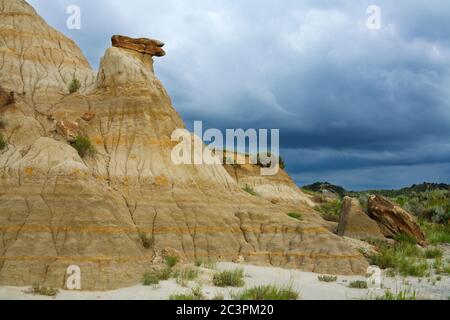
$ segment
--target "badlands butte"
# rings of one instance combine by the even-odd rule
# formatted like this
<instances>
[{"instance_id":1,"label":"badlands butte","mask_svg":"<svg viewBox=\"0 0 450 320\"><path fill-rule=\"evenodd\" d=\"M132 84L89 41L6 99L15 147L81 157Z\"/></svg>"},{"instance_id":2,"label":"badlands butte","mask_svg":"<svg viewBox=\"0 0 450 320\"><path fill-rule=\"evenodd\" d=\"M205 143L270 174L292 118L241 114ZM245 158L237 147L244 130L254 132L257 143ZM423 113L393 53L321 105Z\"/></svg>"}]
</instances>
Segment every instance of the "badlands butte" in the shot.
<instances>
[{"instance_id":1,"label":"badlands butte","mask_svg":"<svg viewBox=\"0 0 450 320\"><path fill-rule=\"evenodd\" d=\"M158 265L165 255L177 255L181 261L192 262L197 259L210 259L216 261L244 261L249 264L268 265L324 273L348 275L365 274L369 263L346 239L333 233L329 222L324 221L314 208L312 200L299 189L285 171L281 170L277 176L260 177L258 166L176 165L171 162L171 150L178 143L170 140L172 132L185 126L172 104L169 95L154 73L154 57L164 57L163 43L155 40L113 36L111 46L103 55L98 72L93 70L75 43L51 27L24 0L0 0L0 131L7 142L0 153L0 284L19 286L37 284L62 288L66 285L68 267L75 264L81 268L83 290L104 290L134 285L140 281L144 272ZM71 144L77 136L88 137L96 151L82 158ZM79 89L71 93L68 89L74 78L79 80ZM300 212L304 218L300 221L288 216L288 212ZM260 195L255 197L241 189L247 185Z\"/></svg>"}]
</instances>

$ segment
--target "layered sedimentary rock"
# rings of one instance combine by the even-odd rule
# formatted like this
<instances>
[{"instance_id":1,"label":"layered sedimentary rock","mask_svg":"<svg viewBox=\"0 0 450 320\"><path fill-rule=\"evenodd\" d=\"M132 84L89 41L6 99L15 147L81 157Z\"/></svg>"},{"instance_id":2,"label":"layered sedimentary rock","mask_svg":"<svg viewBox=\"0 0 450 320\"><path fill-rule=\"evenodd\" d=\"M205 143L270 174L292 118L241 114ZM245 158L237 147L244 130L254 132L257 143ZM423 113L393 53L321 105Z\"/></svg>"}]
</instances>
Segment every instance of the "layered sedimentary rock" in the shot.
<instances>
[{"instance_id":1,"label":"layered sedimentary rock","mask_svg":"<svg viewBox=\"0 0 450 320\"><path fill-rule=\"evenodd\" d=\"M341 211L337 234L343 236L359 239L384 238L384 236L380 230L378 224L367 215L363 210L358 200L354 198L348 197L344 197Z\"/></svg>"},{"instance_id":2,"label":"layered sedimentary rock","mask_svg":"<svg viewBox=\"0 0 450 320\"><path fill-rule=\"evenodd\" d=\"M225 157L233 160L236 164L228 164L224 161L226 170L241 188L251 188L259 195L275 203L281 202L294 203L302 202L310 206L315 206L315 205L308 195L304 194L287 173L285 170L280 168L276 175L269 175L267 176L261 175L261 167L255 164L251 164L250 157L248 154L224 152Z\"/></svg>"},{"instance_id":3,"label":"layered sedimentary rock","mask_svg":"<svg viewBox=\"0 0 450 320\"><path fill-rule=\"evenodd\" d=\"M374 195L369 197L368 204L368 210L369 216L377 222L383 234L387 237L392 238L397 235L406 234L416 239L418 244L424 245L426 242L426 238L423 232L413 216L404 209L381 196Z\"/></svg>"},{"instance_id":4,"label":"layered sedimentary rock","mask_svg":"<svg viewBox=\"0 0 450 320\"><path fill-rule=\"evenodd\" d=\"M143 54L147 54L151 56L156 56L161 57L165 55L165 51L161 48L164 46L164 43L158 40L143 38L132 38L120 35L113 35L112 38L112 46L122 48L129 49Z\"/></svg>"},{"instance_id":5,"label":"layered sedimentary rock","mask_svg":"<svg viewBox=\"0 0 450 320\"><path fill-rule=\"evenodd\" d=\"M34 92L41 97L38 101L21 96L18 102L0 113L7 123L2 130L8 140L8 147L0 153L0 283L15 285L39 284L64 287L67 267L75 264L81 267L83 289L106 289L135 284L163 252L177 252L187 261L203 258L231 261L241 257L247 262L297 268L324 273L359 274L366 272L367 263L362 255L323 227L321 218L303 202L286 205L273 203L264 198L248 195L222 165L175 165L171 159L171 151L177 142L171 141L172 131L185 127L167 93L153 71L153 54L146 54L137 49L114 46L105 51L94 86L75 94L62 94L57 102L44 103L45 99L53 100L56 86L48 84L48 97L34 86ZM57 129L57 123L77 123L76 134L88 137L95 147L94 154L82 159L68 141L63 131ZM22 17L21 22L28 25L43 21L21 0L0 0L1 12ZM86 61L74 46L71 53L54 49L65 57L61 61L72 61L63 69L81 76L92 73L88 66L74 61ZM25 84L37 68L33 63L25 63L22 71L23 77L14 75L5 80L5 69L1 68L0 85L13 89ZM58 34L35 42L36 46L63 48L73 42ZM308 212L303 222L286 216L293 206ZM5 55L1 66L10 66L18 57ZM2 19L1 33L18 22ZM16 33L16 41L26 43L29 35ZM53 63L40 65L52 75ZM0 42L0 50L5 50L5 42ZM29 113L28 109L40 111ZM143 238L148 240L144 247Z\"/></svg>"}]
</instances>

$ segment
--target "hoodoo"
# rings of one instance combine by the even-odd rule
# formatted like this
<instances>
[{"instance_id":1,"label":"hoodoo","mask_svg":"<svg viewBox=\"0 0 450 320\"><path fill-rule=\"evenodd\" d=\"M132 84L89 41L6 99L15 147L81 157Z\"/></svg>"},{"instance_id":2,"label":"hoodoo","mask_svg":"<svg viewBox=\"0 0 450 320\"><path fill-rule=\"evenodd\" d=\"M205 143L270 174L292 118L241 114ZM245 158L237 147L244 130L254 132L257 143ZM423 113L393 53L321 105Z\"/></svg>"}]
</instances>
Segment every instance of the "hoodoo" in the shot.
<instances>
[{"instance_id":1,"label":"hoodoo","mask_svg":"<svg viewBox=\"0 0 450 320\"><path fill-rule=\"evenodd\" d=\"M24 0L0 0L0 86L7 92L17 92L14 105L0 109L4 125L0 130L7 139L7 147L0 153L0 284L29 285L37 283L49 286L64 287L69 265L78 265L82 270L82 290L109 289L136 284L143 275L166 251L175 252L187 261L202 258L230 261L242 256L248 263L272 265L322 273L364 274L368 264L362 255L324 227L325 223L305 201L306 197L283 172L276 187L269 186L274 180L263 180L238 174L238 180L221 165L176 165L171 162L172 131L184 127L183 121L173 107L169 95L153 72L153 56L164 56L161 41L114 36L111 47L104 54L96 77L76 44L46 24ZM82 158L57 124L72 123L72 139L82 137L91 143L93 151ZM243 191L238 183L242 180L261 186L261 196L253 196ZM265 196L272 190L282 191L289 188L289 196L277 196L278 202ZM302 222L291 218L286 214L294 209L299 210L305 215ZM70 95L67 88L73 79L79 80L81 89ZM150 241L144 247L143 236Z\"/></svg>"}]
</instances>

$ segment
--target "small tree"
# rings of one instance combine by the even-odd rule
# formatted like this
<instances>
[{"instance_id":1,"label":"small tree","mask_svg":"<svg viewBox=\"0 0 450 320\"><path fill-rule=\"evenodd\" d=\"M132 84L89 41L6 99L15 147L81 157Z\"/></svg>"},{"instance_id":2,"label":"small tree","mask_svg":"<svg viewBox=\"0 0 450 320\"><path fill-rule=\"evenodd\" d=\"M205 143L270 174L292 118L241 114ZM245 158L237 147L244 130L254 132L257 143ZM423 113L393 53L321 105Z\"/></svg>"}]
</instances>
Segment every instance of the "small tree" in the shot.
<instances>
[{"instance_id":1,"label":"small tree","mask_svg":"<svg viewBox=\"0 0 450 320\"><path fill-rule=\"evenodd\" d=\"M74 77L69 85L69 91L71 94L77 92L81 87L81 82L77 79L75 78Z\"/></svg>"},{"instance_id":2,"label":"small tree","mask_svg":"<svg viewBox=\"0 0 450 320\"><path fill-rule=\"evenodd\" d=\"M77 151L80 156L80 157L84 158L85 156L90 154L93 153L94 149L91 142L88 137L78 135L72 145Z\"/></svg>"}]
</instances>

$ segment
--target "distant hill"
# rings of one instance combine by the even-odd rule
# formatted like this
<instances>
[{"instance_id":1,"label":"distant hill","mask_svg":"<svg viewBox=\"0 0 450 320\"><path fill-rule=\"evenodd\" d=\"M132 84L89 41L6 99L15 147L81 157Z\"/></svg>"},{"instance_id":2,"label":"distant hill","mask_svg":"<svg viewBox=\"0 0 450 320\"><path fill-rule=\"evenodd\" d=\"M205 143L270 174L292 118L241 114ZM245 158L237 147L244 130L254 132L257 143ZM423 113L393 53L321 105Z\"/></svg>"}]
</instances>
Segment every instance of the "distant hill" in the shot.
<instances>
[{"instance_id":1,"label":"distant hill","mask_svg":"<svg viewBox=\"0 0 450 320\"><path fill-rule=\"evenodd\" d=\"M335 185L328 182L318 182L308 185L302 187L302 189L309 191L316 192L321 192L324 190L328 190L333 192L341 196L349 195L366 194L368 193L381 195L389 197L394 197L407 194L415 193L419 193L428 191L439 190L446 190L450 191L450 184L440 183L431 183L425 182L421 184L415 184L409 187L398 189L391 189L369 190L354 192L356 191L348 191L341 186Z\"/></svg>"},{"instance_id":2,"label":"distant hill","mask_svg":"<svg viewBox=\"0 0 450 320\"><path fill-rule=\"evenodd\" d=\"M450 185L442 183L429 183L425 182L421 184L415 184L409 187L402 188L397 190L394 189L390 190L369 190L358 192L347 192L350 194L355 194L368 193L377 194L389 197L394 197L402 195L406 195L414 193L418 193L437 190L446 190L450 191Z\"/></svg>"},{"instance_id":3,"label":"distant hill","mask_svg":"<svg viewBox=\"0 0 450 320\"><path fill-rule=\"evenodd\" d=\"M332 183L324 182L317 182L312 184L304 186L301 188L304 190L315 192L321 192L321 193L325 190L333 192L337 194L342 197L348 192L343 188L343 187L331 184Z\"/></svg>"}]
</instances>

